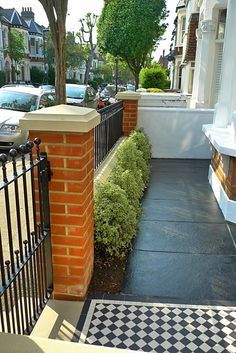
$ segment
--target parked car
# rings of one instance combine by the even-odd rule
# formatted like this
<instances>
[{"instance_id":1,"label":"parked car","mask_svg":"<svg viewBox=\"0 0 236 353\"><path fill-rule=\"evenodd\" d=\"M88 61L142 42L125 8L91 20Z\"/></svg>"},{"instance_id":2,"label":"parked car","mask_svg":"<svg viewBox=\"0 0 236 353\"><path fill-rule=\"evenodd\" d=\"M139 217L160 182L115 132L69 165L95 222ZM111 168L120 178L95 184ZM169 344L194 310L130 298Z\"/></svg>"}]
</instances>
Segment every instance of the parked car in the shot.
<instances>
[{"instance_id":1,"label":"parked car","mask_svg":"<svg viewBox=\"0 0 236 353\"><path fill-rule=\"evenodd\" d=\"M94 89L88 85L68 84L66 84L66 90L67 104L72 105L85 107L90 108L97 109L98 105L98 98Z\"/></svg>"},{"instance_id":2,"label":"parked car","mask_svg":"<svg viewBox=\"0 0 236 353\"><path fill-rule=\"evenodd\" d=\"M1 87L1 88L16 87L26 87L33 88L35 87L31 84L21 83L9 83L11 84L7 84Z\"/></svg>"},{"instance_id":3,"label":"parked car","mask_svg":"<svg viewBox=\"0 0 236 353\"><path fill-rule=\"evenodd\" d=\"M43 91L37 88L25 87L8 87L0 89L0 150L8 150L12 148L18 148L22 144L26 142L28 137L28 131L24 131L20 130L19 125L19 119L23 117L25 113L46 107L52 106L56 104L56 98L54 92L49 92Z\"/></svg>"},{"instance_id":4,"label":"parked car","mask_svg":"<svg viewBox=\"0 0 236 353\"><path fill-rule=\"evenodd\" d=\"M135 86L132 84L127 84L126 88L127 86L127 91L129 91L134 92L135 90Z\"/></svg>"},{"instance_id":5,"label":"parked car","mask_svg":"<svg viewBox=\"0 0 236 353\"><path fill-rule=\"evenodd\" d=\"M116 86L114 85L107 85L106 87L100 94L99 100L98 107L101 108L108 105L112 104L116 102L115 96L116 94ZM118 92L122 92L127 90L126 89L124 86L118 86Z\"/></svg>"},{"instance_id":6,"label":"parked car","mask_svg":"<svg viewBox=\"0 0 236 353\"><path fill-rule=\"evenodd\" d=\"M46 91L55 91L55 87L52 85L48 84L44 84L40 86L39 85L39 89Z\"/></svg>"}]
</instances>

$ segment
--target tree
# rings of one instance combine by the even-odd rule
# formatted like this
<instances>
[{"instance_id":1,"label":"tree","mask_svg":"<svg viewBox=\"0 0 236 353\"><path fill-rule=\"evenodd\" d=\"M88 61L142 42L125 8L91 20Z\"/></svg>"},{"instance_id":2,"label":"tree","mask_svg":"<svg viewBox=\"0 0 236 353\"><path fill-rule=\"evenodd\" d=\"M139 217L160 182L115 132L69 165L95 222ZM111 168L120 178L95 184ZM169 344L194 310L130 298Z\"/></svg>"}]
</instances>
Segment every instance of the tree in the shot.
<instances>
[{"instance_id":1,"label":"tree","mask_svg":"<svg viewBox=\"0 0 236 353\"><path fill-rule=\"evenodd\" d=\"M115 58L111 55L107 54L104 60L105 60L104 64L103 64L92 70L93 73L96 79L102 77L104 82L109 82L109 83L114 81L116 66L116 62ZM121 61L119 61L118 74L118 83L121 84L125 84L128 82L133 82L133 76L129 68L126 63L127 62Z\"/></svg>"},{"instance_id":2,"label":"tree","mask_svg":"<svg viewBox=\"0 0 236 353\"><path fill-rule=\"evenodd\" d=\"M76 43L75 37L74 33L70 32L67 32L66 37L65 48L66 68L69 68L74 69L80 66L81 64L85 59L86 54L83 45Z\"/></svg>"},{"instance_id":3,"label":"tree","mask_svg":"<svg viewBox=\"0 0 236 353\"><path fill-rule=\"evenodd\" d=\"M167 17L166 4L166 0L110 0L105 2L98 24L98 43L100 50L104 53L109 53L116 57L122 58L127 64L134 76L136 88L138 88L140 71L145 65L146 61L150 59L150 54L154 49L165 30L165 26L162 22Z\"/></svg>"},{"instance_id":4,"label":"tree","mask_svg":"<svg viewBox=\"0 0 236 353\"><path fill-rule=\"evenodd\" d=\"M85 57L86 67L84 83L87 84L89 80L89 74L91 69L92 63L92 61L96 56L95 52L96 46L93 42L93 32L97 22L98 16L94 14L90 13L85 14L85 18L80 20L81 26L81 28L77 35L80 40L81 45L85 44L85 52L86 56Z\"/></svg>"},{"instance_id":5,"label":"tree","mask_svg":"<svg viewBox=\"0 0 236 353\"><path fill-rule=\"evenodd\" d=\"M39 0L43 7L45 11L48 18L50 30L52 38L54 48L55 58L55 86L58 104L66 104L66 94L65 89L66 75L65 52L65 43L66 33L65 24L68 4L68 0Z\"/></svg>"},{"instance_id":6,"label":"tree","mask_svg":"<svg viewBox=\"0 0 236 353\"><path fill-rule=\"evenodd\" d=\"M145 88L158 88L162 90L168 88L169 81L167 79L167 71L164 67L159 64L155 64L151 67L147 67L142 69L140 73L140 82L142 87Z\"/></svg>"},{"instance_id":7,"label":"tree","mask_svg":"<svg viewBox=\"0 0 236 353\"><path fill-rule=\"evenodd\" d=\"M15 75L18 71L18 66L21 61L25 56L25 51L24 38L22 34L16 29L11 29L10 31L10 35L9 46L7 50L7 52L11 60L12 77L12 81L15 81Z\"/></svg>"}]
</instances>

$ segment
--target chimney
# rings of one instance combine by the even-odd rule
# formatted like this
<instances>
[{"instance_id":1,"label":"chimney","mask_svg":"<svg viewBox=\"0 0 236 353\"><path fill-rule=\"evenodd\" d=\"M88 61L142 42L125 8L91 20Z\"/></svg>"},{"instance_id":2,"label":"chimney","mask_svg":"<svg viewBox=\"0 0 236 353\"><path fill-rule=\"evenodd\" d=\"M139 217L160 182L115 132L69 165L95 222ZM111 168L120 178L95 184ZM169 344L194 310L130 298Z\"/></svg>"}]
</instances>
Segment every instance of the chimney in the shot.
<instances>
[{"instance_id":1,"label":"chimney","mask_svg":"<svg viewBox=\"0 0 236 353\"><path fill-rule=\"evenodd\" d=\"M24 8L23 6L22 10L21 15L24 20L34 20L35 16L33 10L32 12L32 7L29 7L25 8L27 7Z\"/></svg>"}]
</instances>

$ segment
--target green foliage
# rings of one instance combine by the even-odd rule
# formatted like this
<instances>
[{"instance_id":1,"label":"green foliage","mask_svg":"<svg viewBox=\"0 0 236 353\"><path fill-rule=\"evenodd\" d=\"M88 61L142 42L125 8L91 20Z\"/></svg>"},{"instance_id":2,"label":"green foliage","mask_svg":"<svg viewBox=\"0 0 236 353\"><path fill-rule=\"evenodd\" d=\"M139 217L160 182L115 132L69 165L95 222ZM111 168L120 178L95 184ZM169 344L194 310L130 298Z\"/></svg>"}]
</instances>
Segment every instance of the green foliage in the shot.
<instances>
[{"instance_id":1,"label":"green foliage","mask_svg":"<svg viewBox=\"0 0 236 353\"><path fill-rule=\"evenodd\" d=\"M167 79L165 81L165 89L169 89L171 84L171 81Z\"/></svg>"},{"instance_id":2,"label":"green foliage","mask_svg":"<svg viewBox=\"0 0 236 353\"><path fill-rule=\"evenodd\" d=\"M97 92L99 85L103 82L104 82L103 78L99 77L96 78L91 81L89 81L89 85L92 86Z\"/></svg>"},{"instance_id":3,"label":"green foliage","mask_svg":"<svg viewBox=\"0 0 236 353\"><path fill-rule=\"evenodd\" d=\"M140 73L140 83L143 88L158 88L163 90L166 88L167 82L167 78L166 71L163 67L159 65L154 65L156 66L143 68Z\"/></svg>"},{"instance_id":4,"label":"green foliage","mask_svg":"<svg viewBox=\"0 0 236 353\"><path fill-rule=\"evenodd\" d=\"M148 163L151 157L151 144L149 138L146 134L143 129L138 129L140 130L135 130L131 132L130 137L130 138L135 144L138 150L141 152L143 157L147 163Z\"/></svg>"},{"instance_id":5,"label":"green foliage","mask_svg":"<svg viewBox=\"0 0 236 353\"><path fill-rule=\"evenodd\" d=\"M136 215L134 210L129 203L125 191L110 181L108 181L97 185L95 193L95 243L101 252L113 256L122 257L131 246L132 240L135 234L136 226Z\"/></svg>"},{"instance_id":6,"label":"green foliage","mask_svg":"<svg viewBox=\"0 0 236 353\"><path fill-rule=\"evenodd\" d=\"M152 93L162 93L165 92L161 89L157 88L149 88L148 87L147 92Z\"/></svg>"},{"instance_id":7,"label":"green foliage","mask_svg":"<svg viewBox=\"0 0 236 353\"><path fill-rule=\"evenodd\" d=\"M6 81L5 71L4 73L4 71L0 71L0 87L4 85L5 85Z\"/></svg>"},{"instance_id":8,"label":"green foliage","mask_svg":"<svg viewBox=\"0 0 236 353\"><path fill-rule=\"evenodd\" d=\"M144 189L147 184L150 172L149 160L151 156L151 148L149 140L143 130L138 130L131 133L130 137L120 146L117 152L117 161L115 166L108 181L97 186L95 194L95 243L97 248L106 255L121 257L130 249L133 237L136 232L137 221L141 213L140 200L143 195Z\"/></svg>"},{"instance_id":9,"label":"green foliage","mask_svg":"<svg viewBox=\"0 0 236 353\"><path fill-rule=\"evenodd\" d=\"M48 84L53 85L54 87L55 83L55 71L54 67L50 66L49 65L48 74Z\"/></svg>"},{"instance_id":10,"label":"green foliage","mask_svg":"<svg viewBox=\"0 0 236 353\"><path fill-rule=\"evenodd\" d=\"M80 82L76 79L72 78L68 79L66 79L66 83L74 84L78 84Z\"/></svg>"},{"instance_id":11,"label":"green foliage","mask_svg":"<svg viewBox=\"0 0 236 353\"><path fill-rule=\"evenodd\" d=\"M144 67L158 41L164 32L165 28L162 22L166 17L166 0L113 0L105 2L105 3L98 25L98 43L100 50L104 53L109 53L115 57L119 57L125 61L132 72L136 82L136 87L137 89L140 69Z\"/></svg>"},{"instance_id":12,"label":"green foliage","mask_svg":"<svg viewBox=\"0 0 236 353\"><path fill-rule=\"evenodd\" d=\"M119 149L117 153L117 163L125 170L132 170L134 174L138 173L138 171L141 171L143 186L142 185L143 188L147 186L149 181L150 175L150 168L148 164L146 162L143 156L143 153L137 148L136 143L129 138L125 142Z\"/></svg>"},{"instance_id":13,"label":"green foliage","mask_svg":"<svg viewBox=\"0 0 236 353\"><path fill-rule=\"evenodd\" d=\"M43 83L45 75L44 71L39 69L38 67L33 67L30 69L30 73L31 81L33 84L39 84Z\"/></svg>"},{"instance_id":14,"label":"green foliage","mask_svg":"<svg viewBox=\"0 0 236 353\"><path fill-rule=\"evenodd\" d=\"M115 184L119 186L124 190L129 201L132 206L133 206L136 213L136 217L138 218L139 217L141 213L140 200L143 194L143 183L142 178L141 171L136 171L136 175L132 170L126 169L128 170L124 170L119 164L113 169L110 180Z\"/></svg>"},{"instance_id":15,"label":"green foliage","mask_svg":"<svg viewBox=\"0 0 236 353\"><path fill-rule=\"evenodd\" d=\"M67 32L66 36L65 47L65 52L66 68L70 68L74 69L80 66L85 59L86 57L86 51L83 46L83 45L76 43L74 33L70 32Z\"/></svg>"},{"instance_id":16,"label":"green foliage","mask_svg":"<svg viewBox=\"0 0 236 353\"><path fill-rule=\"evenodd\" d=\"M11 59L18 63L25 57L25 51L24 38L22 34L16 29L11 29L10 34L10 36L9 47L7 51Z\"/></svg>"}]
</instances>

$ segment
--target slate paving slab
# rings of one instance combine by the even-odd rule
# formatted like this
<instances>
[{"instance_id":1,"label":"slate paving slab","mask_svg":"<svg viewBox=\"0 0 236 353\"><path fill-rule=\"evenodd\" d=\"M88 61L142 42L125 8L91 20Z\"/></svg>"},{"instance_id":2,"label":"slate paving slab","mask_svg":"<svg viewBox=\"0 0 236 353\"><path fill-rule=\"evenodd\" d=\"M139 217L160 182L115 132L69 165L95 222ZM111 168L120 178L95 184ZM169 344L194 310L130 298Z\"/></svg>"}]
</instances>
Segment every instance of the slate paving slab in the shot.
<instances>
[{"instance_id":1,"label":"slate paving slab","mask_svg":"<svg viewBox=\"0 0 236 353\"><path fill-rule=\"evenodd\" d=\"M159 298L186 303L199 302L203 304L211 302L236 302L236 296L236 239L236 226L226 222L211 190L207 179L209 165L209 161L189 160L152 160L152 173L150 186L143 199L143 214L140 221L138 234L130 256L123 289L124 294Z\"/></svg>"},{"instance_id":2,"label":"slate paving slab","mask_svg":"<svg viewBox=\"0 0 236 353\"><path fill-rule=\"evenodd\" d=\"M224 223L220 224L204 223L172 222L158 221L142 221L139 227L136 241L134 246L136 250L159 252L175 252L182 253L203 254L236 255L236 249L232 246L232 242L227 225Z\"/></svg>"},{"instance_id":3,"label":"slate paving slab","mask_svg":"<svg viewBox=\"0 0 236 353\"><path fill-rule=\"evenodd\" d=\"M143 251L135 250L131 253L128 271L123 292L141 296L144 295L152 297L161 297L171 299L178 299L181 301L192 302L195 300L202 300L203 304L210 300L216 300L235 301L236 297L236 263L236 256L228 255L206 255L192 254Z\"/></svg>"},{"instance_id":4,"label":"slate paving slab","mask_svg":"<svg viewBox=\"0 0 236 353\"><path fill-rule=\"evenodd\" d=\"M143 215L142 220L177 221L187 222L218 223L225 223L224 218L216 202L212 202L208 201L201 202L194 200L187 200L183 199L175 200L156 200L144 198L142 205L143 207Z\"/></svg>"},{"instance_id":5,"label":"slate paving slab","mask_svg":"<svg viewBox=\"0 0 236 353\"><path fill-rule=\"evenodd\" d=\"M191 179L179 182L178 177L176 180L170 181L163 176L163 180L157 180L156 183L152 183L145 193L145 199L154 199L173 200L177 200L181 199L186 200L193 200L201 202L205 201L209 201L216 202L214 195L211 188L208 184L203 184L198 182L194 183Z\"/></svg>"}]
</instances>

